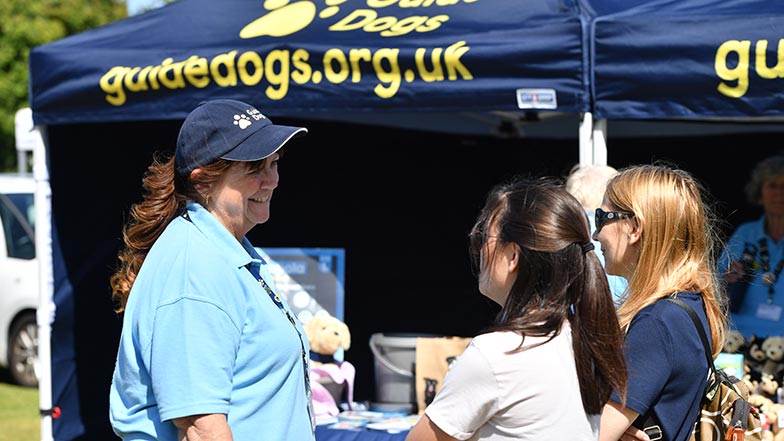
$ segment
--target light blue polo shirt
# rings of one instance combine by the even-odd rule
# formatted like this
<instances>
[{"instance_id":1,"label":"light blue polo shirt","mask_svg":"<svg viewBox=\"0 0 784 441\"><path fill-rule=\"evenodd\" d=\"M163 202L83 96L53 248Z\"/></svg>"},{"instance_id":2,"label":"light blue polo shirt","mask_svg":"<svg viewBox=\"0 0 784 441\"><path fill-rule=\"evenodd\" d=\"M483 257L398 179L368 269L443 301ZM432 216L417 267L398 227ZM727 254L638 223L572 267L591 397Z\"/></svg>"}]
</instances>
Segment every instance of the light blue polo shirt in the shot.
<instances>
[{"instance_id":1,"label":"light blue polo shirt","mask_svg":"<svg viewBox=\"0 0 784 441\"><path fill-rule=\"evenodd\" d=\"M764 284L762 280L763 271L759 270L756 277L748 287L742 304L739 310L730 314L730 326L739 331L748 339L752 334L761 337L784 334L784 313L775 321L776 316L764 313L771 310L766 306L770 298L768 285ZM769 272L774 272L777 267L784 257L784 238L776 243L764 231L765 219L764 215L757 220L744 223L738 226L727 242L727 247L719 262L719 269L722 275L727 271L729 263L729 259L737 261L743 252L746 243L752 244L757 251L754 256L755 266L760 267L759 241L763 237L767 244L769 259ZM784 309L784 270L773 284L774 290L772 299L773 310Z\"/></svg>"},{"instance_id":2,"label":"light blue polo shirt","mask_svg":"<svg viewBox=\"0 0 784 441\"><path fill-rule=\"evenodd\" d=\"M308 415L301 341L293 326L245 266L255 265L266 282L275 289L265 263L245 237L241 245L216 218L196 203L188 202L187 216L179 216L170 223L149 252L133 285L124 314L122 331L110 393L110 421L116 434L126 440L148 440L177 441L177 429L170 420L189 415L221 413L226 415L235 440L263 439L267 441L315 440ZM310 348L301 325L296 321L307 354Z\"/></svg>"}]
</instances>

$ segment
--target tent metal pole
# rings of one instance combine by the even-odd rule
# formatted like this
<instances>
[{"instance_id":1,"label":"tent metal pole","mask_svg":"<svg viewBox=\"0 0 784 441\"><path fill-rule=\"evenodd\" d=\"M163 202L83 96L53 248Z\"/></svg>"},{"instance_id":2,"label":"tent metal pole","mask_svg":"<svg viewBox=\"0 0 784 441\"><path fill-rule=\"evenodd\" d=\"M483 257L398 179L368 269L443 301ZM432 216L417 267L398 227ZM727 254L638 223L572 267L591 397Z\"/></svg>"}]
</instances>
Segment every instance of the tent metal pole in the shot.
<instances>
[{"instance_id":1,"label":"tent metal pole","mask_svg":"<svg viewBox=\"0 0 784 441\"><path fill-rule=\"evenodd\" d=\"M39 304L37 309L38 349L39 404L41 415L41 441L53 441L52 420L52 388L51 365L51 327L54 314L53 289L53 271L51 221L51 190L46 156L46 145L44 139L46 126L37 126L32 130L37 139L33 153L33 175L36 182L36 188L34 198L36 223L35 236L35 245L39 268Z\"/></svg>"},{"instance_id":2,"label":"tent metal pole","mask_svg":"<svg viewBox=\"0 0 784 441\"><path fill-rule=\"evenodd\" d=\"M607 165L607 147L606 143L607 135L607 119L595 119L592 132L592 158L593 164L603 165Z\"/></svg>"},{"instance_id":3,"label":"tent metal pole","mask_svg":"<svg viewBox=\"0 0 784 441\"><path fill-rule=\"evenodd\" d=\"M580 113L579 132L579 163L581 166L590 164L594 162L593 129L593 118L590 112Z\"/></svg>"}]
</instances>

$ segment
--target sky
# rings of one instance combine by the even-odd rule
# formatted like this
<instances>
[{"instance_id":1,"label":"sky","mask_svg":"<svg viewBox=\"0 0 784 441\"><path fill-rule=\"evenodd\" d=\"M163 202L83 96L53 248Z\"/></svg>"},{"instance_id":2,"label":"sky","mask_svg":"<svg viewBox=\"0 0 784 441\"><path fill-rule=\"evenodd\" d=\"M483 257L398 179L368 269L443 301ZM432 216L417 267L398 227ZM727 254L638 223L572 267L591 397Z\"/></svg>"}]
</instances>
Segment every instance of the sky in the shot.
<instances>
[{"instance_id":1,"label":"sky","mask_svg":"<svg viewBox=\"0 0 784 441\"><path fill-rule=\"evenodd\" d=\"M163 0L127 0L127 7L128 15L131 16L148 9L162 6L164 4Z\"/></svg>"}]
</instances>

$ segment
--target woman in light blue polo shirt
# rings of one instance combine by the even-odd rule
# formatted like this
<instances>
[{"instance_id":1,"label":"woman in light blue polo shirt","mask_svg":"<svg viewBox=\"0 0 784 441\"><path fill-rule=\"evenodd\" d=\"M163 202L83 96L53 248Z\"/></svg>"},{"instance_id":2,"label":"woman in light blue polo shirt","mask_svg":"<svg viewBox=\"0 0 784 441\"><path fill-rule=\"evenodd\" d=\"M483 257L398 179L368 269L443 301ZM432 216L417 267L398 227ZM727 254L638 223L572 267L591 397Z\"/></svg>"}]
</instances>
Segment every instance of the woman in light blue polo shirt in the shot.
<instances>
[{"instance_id":1,"label":"woman in light blue polo shirt","mask_svg":"<svg viewBox=\"0 0 784 441\"><path fill-rule=\"evenodd\" d=\"M739 225L728 241L727 248L720 261L720 268L725 275L731 310L731 325L749 339L754 335L762 337L784 334L784 278L781 273L784 266L784 154L766 158L756 165L745 188L747 200L750 204L762 207L763 213L760 218Z\"/></svg>"},{"instance_id":2,"label":"woman in light blue polo shirt","mask_svg":"<svg viewBox=\"0 0 784 441\"><path fill-rule=\"evenodd\" d=\"M197 439L290 441L315 439L308 373L309 346L302 327L282 297L277 296L265 262L245 236L255 226L269 220L271 198L278 183L277 165L283 146L294 136L306 133L306 128L275 125L253 106L236 100L216 100L203 103L190 113L181 127L174 158L156 157L143 180L145 199L131 208L131 218L123 232L125 247L119 255L119 268L110 280L118 312L123 313L123 326L110 393L110 420L116 434L125 440L188 440Z\"/></svg>"}]
</instances>

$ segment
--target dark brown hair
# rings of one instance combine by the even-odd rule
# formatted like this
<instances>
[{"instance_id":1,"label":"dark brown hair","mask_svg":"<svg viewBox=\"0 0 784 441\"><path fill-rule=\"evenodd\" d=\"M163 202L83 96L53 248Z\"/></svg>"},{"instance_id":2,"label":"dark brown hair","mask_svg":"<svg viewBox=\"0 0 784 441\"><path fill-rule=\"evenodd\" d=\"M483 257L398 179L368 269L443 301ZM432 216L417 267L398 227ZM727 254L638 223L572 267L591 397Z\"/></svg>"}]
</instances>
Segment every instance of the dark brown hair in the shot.
<instances>
[{"instance_id":1,"label":"dark brown hair","mask_svg":"<svg viewBox=\"0 0 784 441\"><path fill-rule=\"evenodd\" d=\"M487 259L482 263L479 249L492 225L501 244L514 243L519 248L521 269L491 331L512 331L522 335L520 351L526 336L549 337L548 341L559 333L565 321L570 321L576 367L585 411L589 414L600 414L613 389L625 397L627 377L622 335L604 268L591 248L590 230L587 217L581 204L556 179L518 177L492 188L472 231L472 259L476 270L493 259Z\"/></svg>"}]
</instances>

